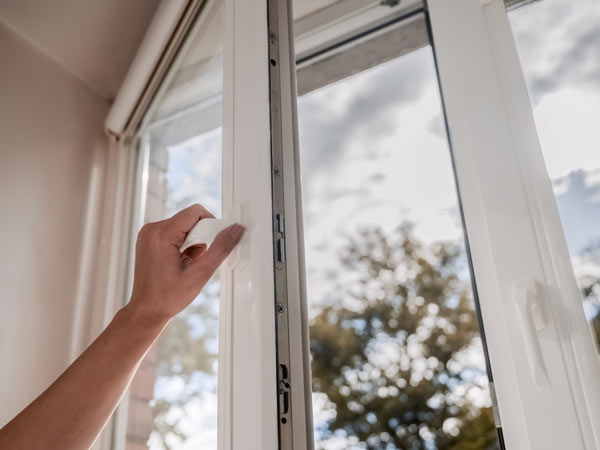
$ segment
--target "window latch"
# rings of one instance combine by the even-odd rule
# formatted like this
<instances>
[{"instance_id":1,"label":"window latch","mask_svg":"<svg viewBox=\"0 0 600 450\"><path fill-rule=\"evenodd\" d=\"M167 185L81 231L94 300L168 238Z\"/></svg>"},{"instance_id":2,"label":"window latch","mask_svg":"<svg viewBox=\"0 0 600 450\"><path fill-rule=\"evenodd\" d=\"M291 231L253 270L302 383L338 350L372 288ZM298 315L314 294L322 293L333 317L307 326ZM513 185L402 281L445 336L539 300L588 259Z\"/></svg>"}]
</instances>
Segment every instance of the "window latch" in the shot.
<instances>
[{"instance_id":1,"label":"window latch","mask_svg":"<svg viewBox=\"0 0 600 450\"><path fill-rule=\"evenodd\" d=\"M279 369L279 378L278 383L279 389L280 415L280 419L284 424L287 420L285 416L289 411L290 401L289 395L290 397L291 388L287 366L283 364L280 364Z\"/></svg>"}]
</instances>

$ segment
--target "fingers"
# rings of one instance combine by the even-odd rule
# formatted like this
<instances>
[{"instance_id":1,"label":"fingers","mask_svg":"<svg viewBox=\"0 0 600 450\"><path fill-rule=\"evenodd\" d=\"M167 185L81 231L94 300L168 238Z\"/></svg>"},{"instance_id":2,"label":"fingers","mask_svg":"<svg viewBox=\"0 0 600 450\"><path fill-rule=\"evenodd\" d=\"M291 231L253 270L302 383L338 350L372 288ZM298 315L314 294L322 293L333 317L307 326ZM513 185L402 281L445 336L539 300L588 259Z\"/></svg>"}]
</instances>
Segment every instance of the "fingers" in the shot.
<instances>
[{"instance_id":1,"label":"fingers","mask_svg":"<svg viewBox=\"0 0 600 450\"><path fill-rule=\"evenodd\" d=\"M207 249L207 245L205 244L198 244L200 245L195 245L190 247L185 250L184 254L191 258L192 259L197 259L203 255Z\"/></svg>"},{"instance_id":2,"label":"fingers","mask_svg":"<svg viewBox=\"0 0 600 450\"><path fill-rule=\"evenodd\" d=\"M196 260L190 265L190 269L194 272L194 276L199 276L199 282L203 285L206 283L226 258L240 241L245 231L244 227L238 224L234 224L219 233L211 245L200 258Z\"/></svg>"},{"instance_id":3,"label":"fingers","mask_svg":"<svg viewBox=\"0 0 600 450\"><path fill-rule=\"evenodd\" d=\"M169 237L174 245L179 246L182 244L188 231L200 220L206 218L214 218L214 216L200 204L194 204L189 207L184 209L165 221L165 229L169 232Z\"/></svg>"}]
</instances>

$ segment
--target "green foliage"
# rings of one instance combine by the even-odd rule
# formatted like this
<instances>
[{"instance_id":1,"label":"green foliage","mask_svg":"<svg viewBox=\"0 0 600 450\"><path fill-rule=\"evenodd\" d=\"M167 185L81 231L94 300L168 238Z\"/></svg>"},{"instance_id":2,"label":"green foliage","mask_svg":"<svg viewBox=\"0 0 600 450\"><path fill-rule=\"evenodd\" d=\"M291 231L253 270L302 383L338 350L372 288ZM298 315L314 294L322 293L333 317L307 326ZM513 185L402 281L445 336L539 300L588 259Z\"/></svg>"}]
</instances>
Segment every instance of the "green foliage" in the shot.
<instances>
[{"instance_id":1,"label":"green foliage","mask_svg":"<svg viewBox=\"0 0 600 450\"><path fill-rule=\"evenodd\" d=\"M489 408L479 408L467 399L466 391L481 392L484 387L478 385L484 375L479 367L470 367L465 354L474 344L479 331L469 285L458 278L462 254L459 247L446 244L425 248L413 237L409 226L403 226L389 237L377 229L362 230L358 238L352 239L342 255L343 275L338 297L333 304L322 309L311 324L310 335L312 357L313 391L325 393L335 407L335 417L329 421L325 435L342 432L349 436L355 436L369 449L497 449L494 424Z\"/></svg>"},{"instance_id":2,"label":"green foliage","mask_svg":"<svg viewBox=\"0 0 600 450\"><path fill-rule=\"evenodd\" d=\"M463 426L459 435L450 442L449 450L474 450L497 449L498 443L496 433L491 431L495 429L493 414L491 408L482 408L479 415L473 418L468 421L468 426Z\"/></svg>"},{"instance_id":3,"label":"green foliage","mask_svg":"<svg viewBox=\"0 0 600 450\"><path fill-rule=\"evenodd\" d=\"M199 372L210 374L214 373L213 366L218 356L207 349L207 341L216 338L214 331L217 325L217 319L205 304L192 304L184 313L172 319L162 336L158 346L158 366L157 373L158 377L181 376L187 382L194 373ZM213 322L212 326L206 327L202 332L194 331L193 318L197 318L204 322Z\"/></svg>"}]
</instances>

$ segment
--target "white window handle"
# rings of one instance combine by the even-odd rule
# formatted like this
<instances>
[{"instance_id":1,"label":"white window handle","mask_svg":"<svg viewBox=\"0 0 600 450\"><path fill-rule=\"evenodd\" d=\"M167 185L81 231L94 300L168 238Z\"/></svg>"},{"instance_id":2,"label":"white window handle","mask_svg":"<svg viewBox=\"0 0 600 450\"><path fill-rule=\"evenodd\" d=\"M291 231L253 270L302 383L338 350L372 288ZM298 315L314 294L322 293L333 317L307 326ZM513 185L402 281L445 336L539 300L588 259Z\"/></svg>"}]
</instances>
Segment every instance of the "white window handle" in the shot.
<instances>
[{"instance_id":1,"label":"white window handle","mask_svg":"<svg viewBox=\"0 0 600 450\"><path fill-rule=\"evenodd\" d=\"M550 389L550 382L544 360L537 332L546 328L547 324L546 316L540 296L539 284L534 280L515 282L515 301L519 317L520 326L524 342L525 350L534 384L540 391L545 391Z\"/></svg>"},{"instance_id":2,"label":"white window handle","mask_svg":"<svg viewBox=\"0 0 600 450\"><path fill-rule=\"evenodd\" d=\"M180 248L180 251L183 252L190 247L196 245L205 244L208 246L213 242L219 232L235 223L235 221L227 219L219 219L207 218L199 221L188 233L184 242Z\"/></svg>"}]
</instances>

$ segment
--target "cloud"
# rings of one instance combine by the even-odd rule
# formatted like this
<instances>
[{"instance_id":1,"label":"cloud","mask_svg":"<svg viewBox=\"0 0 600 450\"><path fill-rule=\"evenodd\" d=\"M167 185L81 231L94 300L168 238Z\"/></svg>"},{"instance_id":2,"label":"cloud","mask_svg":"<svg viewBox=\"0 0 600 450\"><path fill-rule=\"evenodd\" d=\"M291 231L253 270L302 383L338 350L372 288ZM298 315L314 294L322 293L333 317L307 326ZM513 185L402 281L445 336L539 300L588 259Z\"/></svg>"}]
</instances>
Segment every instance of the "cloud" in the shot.
<instances>
[{"instance_id":1,"label":"cloud","mask_svg":"<svg viewBox=\"0 0 600 450\"><path fill-rule=\"evenodd\" d=\"M544 0L530 4L511 12L509 16L522 62L527 78L533 103L537 104L548 94L554 92L560 87L576 87L583 90L597 90L600 78L600 32L598 27L600 22L600 3L593 1L553 0Z\"/></svg>"},{"instance_id":2,"label":"cloud","mask_svg":"<svg viewBox=\"0 0 600 450\"><path fill-rule=\"evenodd\" d=\"M591 244L597 241L600 237L600 193L600 170L594 172L581 170L577 170L564 177L554 181L554 186L558 186L560 190L556 197L558 207L568 246L571 254L578 254L582 252Z\"/></svg>"},{"instance_id":3,"label":"cloud","mask_svg":"<svg viewBox=\"0 0 600 450\"><path fill-rule=\"evenodd\" d=\"M376 67L368 71L300 98L299 103L299 127L304 177L311 177L313 173L328 169L336 160L340 153L350 142L360 139L367 144L369 140L378 139L391 133L395 125L395 111L398 107L407 106L418 99L432 82L433 64L431 51L429 47ZM366 144L364 151L369 153L373 148Z\"/></svg>"},{"instance_id":4,"label":"cloud","mask_svg":"<svg viewBox=\"0 0 600 450\"><path fill-rule=\"evenodd\" d=\"M415 234L427 244L435 241L460 239L462 235L450 154L443 130L442 112L431 48L426 48L324 88L301 99L299 109L300 153L302 168L308 294L310 314L317 312L322 305L334 300L332 296L340 279L339 251L347 244L347 236L354 236L358 228L379 227L388 233L404 221L415 222Z\"/></svg>"},{"instance_id":5,"label":"cloud","mask_svg":"<svg viewBox=\"0 0 600 450\"><path fill-rule=\"evenodd\" d=\"M222 129L218 128L190 139L177 145L168 148L169 160L168 170L166 174L168 185L169 206L175 211L194 203L201 203L210 211L218 217L221 213L221 186L222 182L221 169L221 153Z\"/></svg>"},{"instance_id":6,"label":"cloud","mask_svg":"<svg viewBox=\"0 0 600 450\"><path fill-rule=\"evenodd\" d=\"M445 123L444 122L441 115L437 115L429 120L428 131L434 135L441 139L445 139L446 137Z\"/></svg>"}]
</instances>

